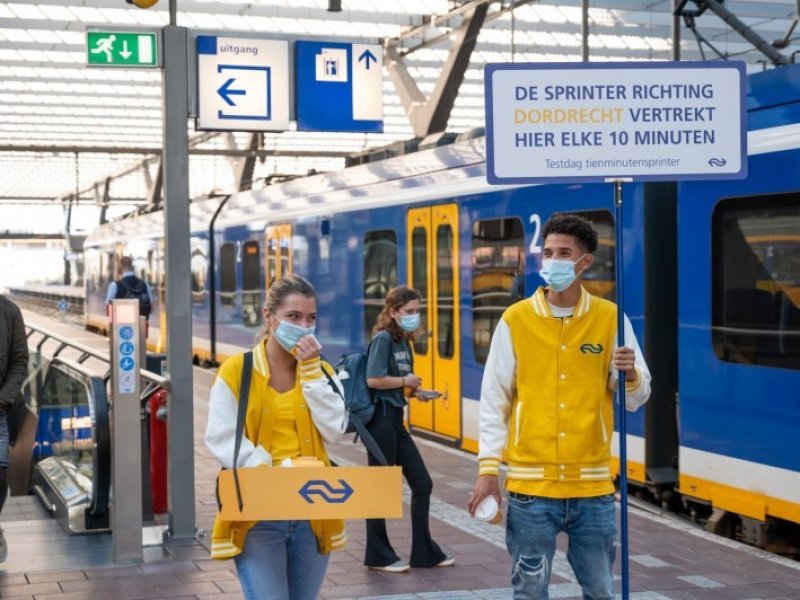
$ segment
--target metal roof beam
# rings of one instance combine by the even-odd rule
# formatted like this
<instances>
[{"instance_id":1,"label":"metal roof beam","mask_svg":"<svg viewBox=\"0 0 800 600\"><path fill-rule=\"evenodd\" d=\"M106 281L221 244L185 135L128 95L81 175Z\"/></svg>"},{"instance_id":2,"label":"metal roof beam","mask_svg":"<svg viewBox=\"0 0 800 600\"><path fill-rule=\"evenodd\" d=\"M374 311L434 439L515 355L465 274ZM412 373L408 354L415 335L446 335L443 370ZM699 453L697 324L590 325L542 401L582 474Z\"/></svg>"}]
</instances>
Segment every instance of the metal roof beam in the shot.
<instances>
[{"instance_id":1,"label":"metal roof beam","mask_svg":"<svg viewBox=\"0 0 800 600\"><path fill-rule=\"evenodd\" d=\"M434 90L430 97L426 99L411 76L403 59L395 48L397 42L390 42L384 47L387 59L386 66L408 116L415 135L421 137L445 130L460 86L462 82L479 34L487 14L490 2L474 2L469 5L470 10L464 13L464 19L461 25L454 31L455 39L446 61L442 68Z\"/></svg>"}]
</instances>

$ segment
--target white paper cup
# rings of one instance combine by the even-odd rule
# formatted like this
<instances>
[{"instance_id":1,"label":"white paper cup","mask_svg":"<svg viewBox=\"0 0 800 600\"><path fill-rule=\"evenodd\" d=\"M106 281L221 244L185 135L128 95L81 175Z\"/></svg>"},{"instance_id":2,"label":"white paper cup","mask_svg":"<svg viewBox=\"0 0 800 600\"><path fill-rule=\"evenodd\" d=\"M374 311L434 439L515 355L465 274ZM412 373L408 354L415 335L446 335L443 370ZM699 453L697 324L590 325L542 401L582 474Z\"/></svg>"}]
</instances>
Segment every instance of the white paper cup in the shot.
<instances>
[{"instance_id":1,"label":"white paper cup","mask_svg":"<svg viewBox=\"0 0 800 600\"><path fill-rule=\"evenodd\" d=\"M501 522L503 517L497 502L493 496L488 496L477 506L475 513L475 518L491 524L497 524Z\"/></svg>"}]
</instances>

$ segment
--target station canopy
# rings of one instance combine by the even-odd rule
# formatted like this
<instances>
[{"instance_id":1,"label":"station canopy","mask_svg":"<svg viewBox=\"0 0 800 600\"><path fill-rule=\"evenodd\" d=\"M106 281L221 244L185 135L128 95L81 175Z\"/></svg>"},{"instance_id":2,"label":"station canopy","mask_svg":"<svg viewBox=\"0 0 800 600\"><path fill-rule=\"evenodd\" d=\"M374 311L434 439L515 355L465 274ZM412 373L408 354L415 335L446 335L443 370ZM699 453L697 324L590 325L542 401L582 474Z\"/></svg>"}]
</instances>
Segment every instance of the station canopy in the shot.
<instances>
[{"instance_id":1,"label":"station canopy","mask_svg":"<svg viewBox=\"0 0 800 600\"><path fill-rule=\"evenodd\" d=\"M162 0L150 9L139 9L121 0L14 0L0 4L0 202L50 203L68 200L85 205L99 202L104 180L111 177L107 198L128 205L145 201L156 179L162 140L161 71L85 67L85 29L111 27L158 28L169 23L168 0ZM431 94L448 55L459 19L435 19L438 15L480 4L484 1L452 2L445 0L341 0L341 12L329 11L338 3L325 0L178 0L177 24L200 32L311 36L349 40L365 38L394 45L423 95ZM504 0L491 3L447 125L449 132L464 132L484 125L483 64L490 62L581 61L582 0ZM415 137L392 80L384 68L384 134L286 132L264 134L259 147L272 151L257 162L253 178L254 188L283 177L344 167L343 156ZM672 59L672 0L589 0L589 57L595 61ZM190 130L190 146L198 151L190 157L190 195L235 192L235 162L243 160L224 151L246 148L250 134L201 133ZM763 54L711 11L694 18L694 30L681 21L681 60L737 58L745 61L750 71L773 67ZM799 0L715 0L788 58L800 50L794 26ZM697 0L689 0L687 8L697 8Z\"/></svg>"}]
</instances>

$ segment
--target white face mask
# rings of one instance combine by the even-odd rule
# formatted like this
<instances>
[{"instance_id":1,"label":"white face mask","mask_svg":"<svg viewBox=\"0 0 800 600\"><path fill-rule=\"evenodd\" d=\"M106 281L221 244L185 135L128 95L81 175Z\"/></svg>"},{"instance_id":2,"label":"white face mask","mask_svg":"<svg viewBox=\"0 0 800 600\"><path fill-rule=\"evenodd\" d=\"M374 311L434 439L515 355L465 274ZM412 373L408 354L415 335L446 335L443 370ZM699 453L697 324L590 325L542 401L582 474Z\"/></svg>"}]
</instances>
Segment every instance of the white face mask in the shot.
<instances>
[{"instance_id":1,"label":"white face mask","mask_svg":"<svg viewBox=\"0 0 800 600\"><path fill-rule=\"evenodd\" d=\"M575 270L575 266L587 255L585 254L573 262L565 259L544 259L539 274L551 289L556 292L562 292L572 285L578 275Z\"/></svg>"}]
</instances>

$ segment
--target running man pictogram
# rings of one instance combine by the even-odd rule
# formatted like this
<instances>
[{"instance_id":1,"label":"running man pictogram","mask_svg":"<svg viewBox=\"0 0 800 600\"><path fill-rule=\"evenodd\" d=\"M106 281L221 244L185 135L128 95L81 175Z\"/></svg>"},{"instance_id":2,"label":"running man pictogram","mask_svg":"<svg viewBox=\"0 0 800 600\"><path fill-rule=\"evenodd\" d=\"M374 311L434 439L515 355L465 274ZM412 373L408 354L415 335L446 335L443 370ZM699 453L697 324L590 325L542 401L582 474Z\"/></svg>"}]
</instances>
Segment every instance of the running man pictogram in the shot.
<instances>
[{"instance_id":1,"label":"running man pictogram","mask_svg":"<svg viewBox=\"0 0 800 600\"><path fill-rule=\"evenodd\" d=\"M97 39L96 48L90 50L90 53L94 54L105 53L107 62L111 63L112 61L113 44L116 38L115 34L111 34L109 37Z\"/></svg>"}]
</instances>

